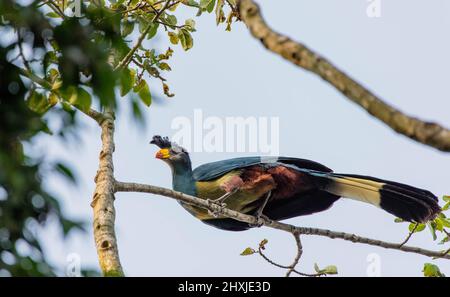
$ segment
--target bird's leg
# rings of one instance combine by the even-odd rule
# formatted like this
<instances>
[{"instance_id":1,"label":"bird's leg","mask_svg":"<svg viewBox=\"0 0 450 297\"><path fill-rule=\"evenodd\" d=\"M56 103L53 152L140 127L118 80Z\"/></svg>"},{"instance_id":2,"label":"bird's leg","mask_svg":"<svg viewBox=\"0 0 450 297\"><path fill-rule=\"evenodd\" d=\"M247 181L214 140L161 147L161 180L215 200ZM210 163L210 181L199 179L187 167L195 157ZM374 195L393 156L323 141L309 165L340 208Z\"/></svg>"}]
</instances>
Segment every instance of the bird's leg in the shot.
<instances>
[{"instance_id":1,"label":"bird's leg","mask_svg":"<svg viewBox=\"0 0 450 297\"><path fill-rule=\"evenodd\" d=\"M231 191L226 193L220 197L214 200L215 203L221 204L228 198L232 195L236 193L238 190L238 188L236 188Z\"/></svg>"},{"instance_id":2,"label":"bird's leg","mask_svg":"<svg viewBox=\"0 0 450 297\"><path fill-rule=\"evenodd\" d=\"M266 219L270 219L262 213L267 203L271 196L271 191L269 191L266 195L266 196L263 202L257 210L255 214L256 219L257 217L258 222L260 218ZM259 224L251 224L250 223L251 227L261 227L262 225L258 223Z\"/></svg>"},{"instance_id":3,"label":"bird's leg","mask_svg":"<svg viewBox=\"0 0 450 297\"><path fill-rule=\"evenodd\" d=\"M224 208L227 206L226 203L223 202L232 195L236 193L239 189L237 188L229 192L226 192L225 194L218 198L213 200L209 199L207 199L208 204L209 203L212 203L220 205L220 207ZM219 213L208 210L208 213L213 216L216 217L219 215L217 214Z\"/></svg>"}]
</instances>

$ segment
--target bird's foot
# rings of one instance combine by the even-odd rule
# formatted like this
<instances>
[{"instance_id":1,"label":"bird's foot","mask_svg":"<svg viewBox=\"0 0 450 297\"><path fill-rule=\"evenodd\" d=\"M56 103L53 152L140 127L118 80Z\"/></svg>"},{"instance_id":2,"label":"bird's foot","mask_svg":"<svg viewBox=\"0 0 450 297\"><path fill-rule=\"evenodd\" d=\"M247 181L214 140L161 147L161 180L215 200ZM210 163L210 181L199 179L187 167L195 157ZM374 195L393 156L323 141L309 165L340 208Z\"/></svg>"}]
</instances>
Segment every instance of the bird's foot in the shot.
<instances>
[{"instance_id":1,"label":"bird's foot","mask_svg":"<svg viewBox=\"0 0 450 297\"><path fill-rule=\"evenodd\" d=\"M257 227L258 228L263 226L265 222L269 222L271 221L270 218L263 214L258 214L255 216L257 220L258 221L254 224L249 224L249 226L253 228L253 227Z\"/></svg>"},{"instance_id":2,"label":"bird's foot","mask_svg":"<svg viewBox=\"0 0 450 297\"><path fill-rule=\"evenodd\" d=\"M227 204L217 200L206 199L206 201L209 206L213 205L218 206L220 210L216 210L210 211L212 210L208 209L208 214L216 218L220 216L222 210L227 207Z\"/></svg>"}]
</instances>

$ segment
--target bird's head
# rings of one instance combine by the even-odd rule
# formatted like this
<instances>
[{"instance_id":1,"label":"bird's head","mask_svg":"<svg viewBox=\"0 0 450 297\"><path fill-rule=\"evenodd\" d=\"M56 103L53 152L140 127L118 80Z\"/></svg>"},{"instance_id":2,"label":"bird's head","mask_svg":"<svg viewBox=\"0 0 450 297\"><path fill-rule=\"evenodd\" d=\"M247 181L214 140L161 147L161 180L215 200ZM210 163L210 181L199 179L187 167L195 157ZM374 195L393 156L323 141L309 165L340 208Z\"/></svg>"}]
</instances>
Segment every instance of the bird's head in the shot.
<instances>
[{"instance_id":1,"label":"bird's head","mask_svg":"<svg viewBox=\"0 0 450 297\"><path fill-rule=\"evenodd\" d=\"M190 159L187 150L175 143L170 141L168 137L162 137L156 134L150 142L152 144L154 144L161 149L156 153L155 157L164 161L173 166L180 165L190 165Z\"/></svg>"}]
</instances>

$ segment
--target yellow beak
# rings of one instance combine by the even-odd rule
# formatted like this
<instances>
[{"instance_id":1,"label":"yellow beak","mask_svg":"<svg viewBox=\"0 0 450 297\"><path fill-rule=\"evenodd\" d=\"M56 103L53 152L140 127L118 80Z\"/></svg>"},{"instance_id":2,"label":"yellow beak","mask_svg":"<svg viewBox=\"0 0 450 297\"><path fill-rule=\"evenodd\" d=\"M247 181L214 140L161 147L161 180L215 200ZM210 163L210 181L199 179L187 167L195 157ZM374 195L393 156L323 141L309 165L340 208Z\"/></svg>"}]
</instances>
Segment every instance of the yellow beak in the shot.
<instances>
[{"instance_id":1,"label":"yellow beak","mask_svg":"<svg viewBox=\"0 0 450 297\"><path fill-rule=\"evenodd\" d=\"M169 149L163 149L159 150L156 154L155 157L159 159L167 159L171 156L170 155Z\"/></svg>"}]
</instances>

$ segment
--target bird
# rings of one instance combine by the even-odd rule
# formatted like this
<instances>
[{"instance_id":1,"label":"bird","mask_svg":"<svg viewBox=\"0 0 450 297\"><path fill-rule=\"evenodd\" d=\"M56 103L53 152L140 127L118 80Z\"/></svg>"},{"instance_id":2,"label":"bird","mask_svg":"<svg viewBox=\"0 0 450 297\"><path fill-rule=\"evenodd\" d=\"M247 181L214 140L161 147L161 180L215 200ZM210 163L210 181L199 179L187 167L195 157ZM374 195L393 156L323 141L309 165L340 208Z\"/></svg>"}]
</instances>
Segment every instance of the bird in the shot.
<instances>
[{"instance_id":1,"label":"bird","mask_svg":"<svg viewBox=\"0 0 450 297\"><path fill-rule=\"evenodd\" d=\"M241 213L278 221L316 213L328 209L338 200L343 197L371 204L405 221L416 223L424 223L435 218L441 211L437 197L429 191L400 183L362 175L335 173L329 168L317 162L305 159L289 157L239 157L203 164L193 170L188 151L168 138L155 135L150 142L159 147L155 157L164 161L170 166L172 173L172 189L177 191L216 203ZM229 218L194 205L179 201L182 207L202 222L220 229L230 231L244 231L257 226Z\"/></svg>"}]
</instances>

